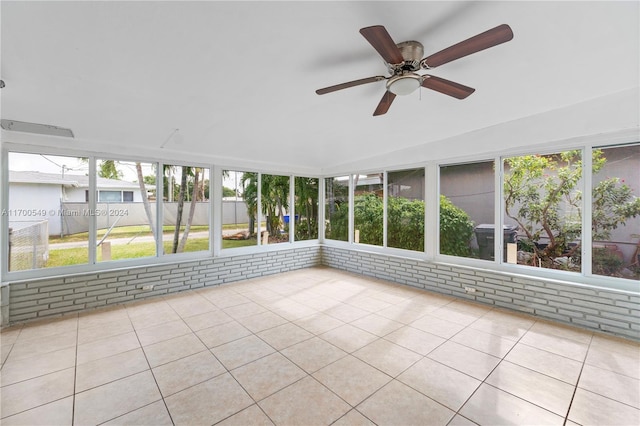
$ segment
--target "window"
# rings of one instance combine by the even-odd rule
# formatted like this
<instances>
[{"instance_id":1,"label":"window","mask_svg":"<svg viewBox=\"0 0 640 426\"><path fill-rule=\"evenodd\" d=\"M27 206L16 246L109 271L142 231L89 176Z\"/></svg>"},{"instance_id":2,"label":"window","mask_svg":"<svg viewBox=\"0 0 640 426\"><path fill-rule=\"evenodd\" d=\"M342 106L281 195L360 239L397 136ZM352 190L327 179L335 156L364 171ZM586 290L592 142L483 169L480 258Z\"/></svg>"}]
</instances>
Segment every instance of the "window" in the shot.
<instances>
[{"instance_id":1,"label":"window","mask_svg":"<svg viewBox=\"0 0 640 426\"><path fill-rule=\"evenodd\" d=\"M439 172L440 201L439 210L439 249L441 254L463 257L469 257L490 260L494 260L494 216L495 194L494 165L493 161L441 166Z\"/></svg>"},{"instance_id":2,"label":"window","mask_svg":"<svg viewBox=\"0 0 640 426\"><path fill-rule=\"evenodd\" d=\"M382 246L383 244L383 217L384 213L383 206L383 173L374 173L376 174L358 175L354 175L354 242Z\"/></svg>"},{"instance_id":3,"label":"window","mask_svg":"<svg viewBox=\"0 0 640 426\"><path fill-rule=\"evenodd\" d=\"M88 221L95 218L97 227L96 242L96 260L100 262L150 257L156 256L156 205L155 198L151 195L155 188L155 176L157 165L153 163L138 162L107 159L96 159L96 167L98 176L96 177L97 193L96 215L84 218L83 227L89 227ZM131 195L129 200L124 199L125 192ZM106 187L119 189L100 189ZM83 208L90 208L88 204ZM142 175L142 184L139 180Z\"/></svg>"},{"instance_id":4,"label":"window","mask_svg":"<svg viewBox=\"0 0 640 426\"><path fill-rule=\"evenodd\" d=\"M547 155L528 155L504 159L504 185L505 224L517 227L517 236L506 229L503 235L503 244L507 251L507 262L544 268L581 272L582 204L582 158L580 150L573 150Z\"/></svg>"},{"instance_id":5,"label":"window","mask_svg":"<svg viewBox=\"0 0 640 426\"><path fill-rule=\"evenodd\" d=\"M163 164L163 179L166 184L163 195L163 240L164 254L170 254L209 250L210 205L209 198L209 169L196 166L173 165Z\"/></svg>"},{"instance_id":6,"label":"window","mask_svg":"<svg viewBox=\"0 0 640 426\"><path fill-rule=\"evenodd\" d=\"M284 176L265 174L261 174L261 208L266 227L262 233L261 244L271 244L289 242L289 226L285 222L285 216L288 217L290 184L290 180L289 176Z\"/></svg>"},{"instance_id":7,"label":"window","mask_svg":"<svg viewBox=\"0 0 640 426\"><path fill-rule=\"evenodd\" d=\"M349 176L336 177L325 178L325 238L330 239L344 241L348 241L349 215Z\"/></svg>"},{"instance_id":8,"label":"window","mask_svg":"<svg viewBox=\"0 0 640 426\"><path fill-rule=\"evenodd\" d=\"M425 172L424 168L417 169L388 172L387 183L387 246L391 247L417 251L424 251L424 231L425 205L424 201L425 187Z\"/></svg>"},{"instance_id":9,"label":"window","mask_svg":"<svg viewBox=\"0 0 640 426\"><path fill-rule=\"evenodd\" d=\"M258 173L224 170L222 181L222 248L226 249L257 245L257 213L258 191Z\"/></svg>"},{"instance_id":10,"label":"window","mask_svg":"<svg viewBox=\"0 0 640 426\"><path fill-rule=\"evenodd\" d=\"M88 163L86 159L71 157L9 152L8 157L9 178L7 211L3 211L3 215L8 216L9 238L8 271L17 271L84 264L88 263L88 225L91 215L85 200L85 192L88 187Z\"/></svg>"},{"instance_id":11,"label":"window","mask_svg":"<svg viewBox=\"0 0 640 426\"><path fill-rule=\"evenodd\" d=\"M318 201L319 193L319 179L315 178L299 177L295 177L295 206L294 211L295 215L294 219L295 241L318 239L318 211L319 205ZM285 226L291 222L291 217L285 215Z\"/></svg>"},{"instance_id":12,"label":"window","mask_svg":"<svg viewBox=\"0 0 640 426\"><path fill-rule=\"evenodd\" d=\"M592 150L592 274L640 280L640 197L640 144Z\"/></svg>"}]
</instances>

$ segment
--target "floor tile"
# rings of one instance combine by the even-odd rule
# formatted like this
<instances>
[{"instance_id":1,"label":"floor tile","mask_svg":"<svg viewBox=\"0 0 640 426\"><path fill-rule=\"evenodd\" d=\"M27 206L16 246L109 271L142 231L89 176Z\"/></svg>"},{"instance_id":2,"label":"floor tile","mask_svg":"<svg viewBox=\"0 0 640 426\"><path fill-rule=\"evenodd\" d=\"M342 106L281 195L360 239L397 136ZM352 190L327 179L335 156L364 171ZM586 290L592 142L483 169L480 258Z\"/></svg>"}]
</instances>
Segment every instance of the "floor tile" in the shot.
<instances>
[{"instance_id":1,"label":"floor tile","mask_svg":"<svg viewBox=\"0 0 640 426\"><path fill-rule=\"evenodd\" d=\"M466 327L477 320L481 316L486 312L479 313L477 314L472 312L466 311L459 309L455 306L451 306L448 304L433 311L428 314L431 316L436 317L444 320L448 322L452 322Z\"/></svg>"},{"instance_id":2,"label":"floor tile","mask_svg":"<svg viewBox=\"0 0 640 426\"><path fill-rule=\"evenodd\" d=\"M582 368L582 363L556 354L519 343L515 345L505 358L508 361L568 383L572 385L576 385Z\"/></svg>"},{"instance_id":3,"label":"floor tile","mask_svg":"<svg viewBox=\"0 0 640 426\"><path fill-rule=\"evenodd\" d=\"M506 361L504 361L492 372L485 382L495 387L555 413L561 416L565 416L569 408L575 387L566 383L534 371Z\"/></svg>"},{"instance_id":4,"label":"floor tile","mask_svg":"<svg viewBox=\"0 0 640 426\"><path fill-rule=\"evenodd\" d=\"M143 349L149 363L152 368L208 349L197 336L193 334L185 334L185 335L143 347Z\"/></svg>"},{"instance_id":5,"label":"floor tile","mask_svg":"<svg viewBox=\"0 0 640 426\"><path fill-rule=\"evenodd\" d=\"M409 325L420 330L426 332L448 339L452 337L465 328L465 326L452 322L427 314Z\"/></svg>"},{"instance_id":6,"label":"floor tile","mask_svg":"<svg viewBox=\"0 0 640 426\"><path fill-rule=\"evenodd\" d=\"M13 359L7 361L3 367L0 377L1 386L4 386L21 381L41 376L69 368L74 367L76 360L76 350L74 346L68 348L44 354L37 354L33 356L18 359L14 361Z\"/></svg>"},{"instance_id":7,"label":"floor tile","mask_svg":"<svg viewBox=\"0 0 640 426\"><path fill-rule=\"evenodd\" d=\"M446 341L444 338L407 326L402 328L385 336L384 339L411 350L421 355L426 355Z\"/></svg>"},{"instance_id":8,"label":"floor tile","mask_svg":"<svg viewBox=\"0 0 640 426\"><path fill-rule=\"evenodd\" d=\"M287 386L305 377L307 374L297 366L279 353L272 354L231 371L232 374L255 401L259 401Z\"/></svg>"},{"instance_id":9,"label":"floor tile","mask_svg":"<svg viewBox=\"0 0 640 426\"><path fill-rule=\"evenodd\" d=\"M253 404L253 400L249 396L229 373L225 373L219 376L170 396L165 399L168 408L175 425L211 425L239 412Z\"/></svg>"},{"instance_id":10,"label":"floor tile","mask_svg":"<svg viewBox=\"0 0 640 426\"><path fill-rule=\"evenodd\" d=\"M640 379L640 352L631 350L615 350L622 347L613 343L610 347L605 347L592 345L587 353L586 364L611 371L631 377L635 379Z\"/></svg>"},{"instance_id":11,"label":"floor tile","mask_svg":"<svg viewBox=\"0 0 640 426\"><path fill-rule=\"evenodd\" d=\"M92 425L101 423L142 407L161 399L160 392L150 371L145 371L77 394L75 400L74 425Z\"/></svg>"},{"instance_id":12,"label":"floor tile","mask_svg":"<svg viewBox=\"0 0 640 426\"><path fill-rule=\"evenodd\" d=\"M364 362L352 356L347 356L321 369L312 375L313 377L330 389L344 400L353 406L357 405L391 380L391 377L370 366Z\"/></svg>"},{"instance_id":13,"label":"floor tile","mask_svg":"<svg viewBox=\"0 0 640 426\"><path fill-rule=\"evenodd\" d=\"M289 321L274 313L269 311L266 311L261 313L247 317L241 318L237 320L245 327L254 333L257 333L286 323Z\"/></svg>"},{"instance_id":14,"label":"floor tile","mask_svg":"<svg viewBox=\"0 0 640 426\"><path fill-rule=\"evenodd\" d=\"M377 425L446 425L455 414L454 412L405 385L397 381L393 380L356 408Z\"/></svg>"},{"instance_id":15,"label":"floor tile","mask_svg":"<svg viewBox=\"0 0 640 426\"><path fill-rule=\"evenodd\" d=\"M211 350L215 356L219 359L226 368L230 370L258 359L275 352L273 348L263 341L254 335L251 335L213 348Z\"/></svg>"},{"instance_id":16,"label":"floor tile","mask_svg":"<svg viewBox=\"0 0 640 426\"><path fill-rule=\"evenodd\" d=\"M477 425L477 424L466 418L458 414L449 422L447 426L473 426Z\"/></svg>"},{"instance_id":17,"label":"floor tile","mask_svg":"<svg viewBox=\"0 0 640 426\"><path fill-rule=\"evenodd\" d=\"M480 425L551 425L562 426L564 421L564 416L559 416L515 396L486 384L482 384L480 387L465 404L458 413Z\"/></svg>"},{"instance_id":18,"label":"floor tile","mask_svg":"<svg viewBox=\"0 0 640 426\"><path fill-rule=\"evenodd\" d=\"M37 339L43 339L50 336L71 333L77 333L78 325L78 318L75 316L70 316L68 317L56 318L48 320L47 322L35 322L30 324L26 324L22 329L19 336L19 341Z\"/></svg>"},{"instance_id":19,"label":"floor tile","mask_svg":"<svg viewBox=\"0 0 640 426\"><path fill-rule=\"evenodd\" d=\"M562 324L553 322L546 320L538 320L530 329L530 331L542 334L546 334L571 340L581 343L586 344L590 343L594 332Z\"/></svg>"},{"instance_id":20,"label":"floor tile","mask_svg":"<svg viewBox=\"0 0 640 426\"><path fill-rule=\"evenodd\" d=\"M396 379L456 412L479 386L481 382L465 374L430 359L424 358L411 367Z\"/></svg>"},{"instance_id":21,"label":"floor tile","mask_svg":"<svg viewBox=\"0 0 640 426\"><path fill-rule=\"evenodd\" d=\"M89 343L104 338L135 331L129 318L125 316L125 317L116 319L105 323L78 328L78 344Z\"/></svg>"},{"instance_id":22,"label":"floor tile","mask_svg":"<svg viewBox=\"0 0 640 426\"><path fill-rule=\"evenodd\" d=\"M313 334L312 334L300 327L292 323L286 323L281 325L265 330L257 334L260 338L276 349L280 350L313 337Z\"/></svg>"},{"instance_id":23,"label":"floor tile","mask_svg":"<svg viewBox=\"0 0 640 426\"><path fill-rule=\"evenodd\" d=\"M197 331L214 326L226 323L233 321L233 318L228 315L228 314L221 310L216 310L183 318L185 323L186 323L192 331Z\"/></svg>"},{"instance_id":24,"label":"floor tile","mask_svg":"<svg viewBox=\"0 0 640 426\"><path fill-rule=\"evenodd\" d=\"M514 318L509 314L498 311L491 311L468 326L469 328L482 331L512 340L517 341L522 337L535 322L534 320L519 320L519 322L517 317Z\"/></svg>"},{"instance_id":25,"label":"floor tile","mask_svg":"<svg viewBox=\"0 0 640 426\"><path fill-rule=\"evenodd\" d=\"M322 334L319 337L349 353L359 349L372 342L373 341L378 339L378 337L370 333L348 324L344 325Z\"/></svg>"},{"instance_id":26,"label":"floor tile","mask_svg":"<svg viewBox=\"0 0 640 426\"><path fill-rule=\"evenodd\" d=\"M1 406L0 415L4 418L72 395L74 391L74 368L70 368L65 370L60 371L6 386L3 386L1 390L1 398L0 402Z\"/></svg>"},{"instance_id":27,"label":"floor tile","mask_svg":"<svg viewBox=\"0 0 640 426\"><path fill-rule=\"evenodd\" d=\"M166 397L192 386L210 379L226 372L226 370L216 358L207 350L185 357L157 367L153 368L153 374L163 396Z\"/></svg>"},{"instance_id":28,"label":"floor tile","mask_svg":"<svg viewBox=\"0 0 640 426\"><path fill-rule=\"evenodd\" d=\"M494 356L502 359L514 346L517 342L496 335L477 330L466 328L451 338L452 341L477 350Z\"/></svg>"},{"instance_id":29,"label":"floor tile","mask_svg":"<svg viewBox=\"0 0 640 426\"><path fill-rule=\"evenodd\" d=\"M579 342L549 334L545 334L533 331L528 331L519 342L527 345L573 359L577 361L583 362L587 354L588 344Z\"/></svg>"},{"instance_id":30,"label":"floor tile","mask_svg":"<svg viewBox=\"0 0 640 426\"><path fill-rule=\"evenodd\" d=\"M250 302L250 299L234 292L229 291L225 293L221 292L206 293L202 295L206 298L219 308L223 309L243 304Z\"/></svg>"},{"instance_id":31,"label":"floor tile","mask_svg":"<svg viewBox=\"0 0 640 426\"><path fill-rule=\"evenodd\" d=\"M495 357L459 344L451 341L448 341L431 352L427 356L432 359L480 380L484 380L498 364L500 362L500 358Z\"/></svg>"},{"instance_id":32,"label":"floor tile","mask_svg":"<svg viewBox=\"0 0 640 426\"><path fill-rule=\"evenodd\" d=\"M281 351L281 353L308 373L312 373L341 358L347 355L347 353L335 346L317 337L315 337L289 347Z\"/></svg>"},{"instance_id":33,"label":"floor tile","mask_svg":"<svg viewBox=\"0 0 640 426\"><path fill-rule=\"evenodd\" d=\"M578 388L573 399L568 417L568 419L582 425L620 425L637 426L640 422L640 410L583 389Z\"/></svg>"},{"instance_id":34,"label":"floor tile","mask_svg":"<svg viewBox=\"0 0 640 426\"><path fill-rule=\"evenodd\" d=\"M46 404L37 407L9 417L4 417L1 422L3 426L15 426L19 425L26 426L40 426L63 425L71 425L73 413L73 396L68 397Z\"/></svg>"},{"instance_id":35,"label":"floor tile","mask_svg":"<svg viewBox=\"0 0 640 426\"><path fill-rule=\"evenodd\" d=\"M256 426L274 426L274 424L267 416L260 407L254 404L238 413L231 416L221 422L216 424L216 426L249 426L247 425Z\"/></svg>"},{"instance_id":36,"label":"floor tile","mask_svg":"<svg viewBox=\"0 0 640 426\"><path fill-rule=\"evenodd\" d=\"M13 345L11 352L6 361L15 361L22 359L29 358L37 354L45 354L54 352L71 347L75 347L77 340L77 331L72 331L59 334L45 336L40 338L24 339L20 336Z\"/></svg>"},{"instance_id":37,"label":"floor tile","mask_svg":"<svg viewBox=\"0 0 640 426\"><path fill-rule=\"evenodd\" d=\"M278 425L307 425L312 424L329 425L352 408L332 392L311 377L307 377L259 402L259 405L274 423ZM312 405L308 401L313 401Z\"/></svg>"},{"instance_id":38,"label":"floor tile","mask_svg":"<svg viewBox=\"0 0 640 426\"><path fill-rule=\"evenodd\" d=\"M252 333L238 322L233 321L223 324L207 328L196 332L197 337L208 347L211 348L251 335Z\"/></svg>"},{"instance_id":39,"label":"floor tile","mask_svg":"<svg viewBox=\"0 0 640 426\"><path fill-rule=\"evenodd\" d=\"M167 298L167 302L171 305L175 312L183 318L201 314L219 309L209 301L203 297L194 292L186 292L184 296L173 298Z\"/></svg>"},{"instance_id":40,"label":"floor tile","mask_svg":"<svg viewBox=\"0 0 640 426\"><path fill-rule=\"evenodd\" d=\"M138 338L142 346L146 346L176 337L192 333L191 329L181 320L167 322L156 326L149 327L136 331Z\"/></svg>"},{"instance_id":41,"label":"floor tile","mask_svg":"<svg viewBox=\"0 0 640 426\"><path fill-rule=\"evenodd\" d=\"M347 323L351 322L370 314L370 312L366 310L342 303L332 308L325 310L324 313L337 319Z\"/></svg>"},{"instance_id":42,"label":"floor tile","mask_svg":"<svg viewBox=\"0 0 640 426\"><path fill-rule=\"evenodd\" d=\"M77 364L81 364L98 359L108 357L120 353L129 351L141 347L137 336L135 332L128 333L101 339L90 343L78 345L77 350Z\"/></svg>"},{"instance_id":43,"label":"floor tile","mask_svg":"<svg viewBox=\"0 0 640 426\"><path fill-rule=\"evenodd\" d=\"M334 426L375 426L375 424L368 419L363 415L355 409L353 409L347 413L331 425Z\"/></svg>"},{"instance_id":44,"label":"floor tile","mask_svg":"<svg viewBox=\"0 0 640 426\"><path fill-rule=\"evenodd\" d=\"M339 327L345 324L344 322L328 315L321 313L316 313L309 316L298 319L294 323L314 334L318 335Z\"/></svg>"},{"instance_id":45,"label":"floor tile","mask_svg":"<svg viewBox=\"0 0 640 426\"><path fill-rule=\"evenodd\" d=\"M404 324L376 314L371 314L352 322L350 324L376 335L380 337L384 336L404 326Z\"/></svg>"},{"instance_id":46,"label":"floor tile","mask_svg":"<svg viewBox=\"0 0 640 426\"><path fill-rule=\"evenodd\" d=\"M163 401L157 401L155 402L115 418L102 424L106 426L119 426L123 425L140 426L172 426L173 424L166 407Z\"/></svg>"},{"instance_id":47,"label":"floor tile","mask_svg":"<svg viewBox=\"0 0 640 426\"><path fill-rule=\"evenodd\" d=\"M588 365L585 365L583 369L578 383L578 387L598 394L600 395L634 407L640 409L640 380L636 379L610 371Z\"/></svg>"},{"instance_id":48,"label":"floor tile","mask_svg":"<svg viewBox=\"0 0 640 426\"><path fill-rule=\"evenodd\" d=\"M353 355L394 378L423 357L419 354L383 339L379 339L360 349L354 352Z\"/></svg>"},{"instance_id":49,"label":"floor tile","mask_svg":"<svg viewBox=\"0 0 640 426\"><path fill-rule=\"evenodd\" d=\"M169 322L181 320L180 316L167 306L166 308L160 308L141 315L134 316L130 314L130 318L133 325L136 330L141 330L150 327L158 326Z\"/></svg>"},{"instance_id":50,"label":"floor tile","mask_svg":"<svg viewBox=\"0 0 640 426\"><path fill-rule=\"evenodd\" d=\"M114 322L118 322L125 319L129 321L129 316L126 308L122 305L116 305L80 313L78 319L78 329L81 330L85 328L91 328L102 325L106 325Z\"/></svg>"},{"instance_id":51,"label":"floor tile","mask_svg":"<svg viewBox=\"0 0 640 426\"><path fill-rule=\"evenodd\" d=\"M251 316L266 311L264 307L254 302L249 301L249 302L225 308L224 307L224 312L236 320L240 318Z\"/></svg>"},{"instance_id":52,"label":"floor tile","mask_svg":"<svg viewBox=\"0 0 640 426\"><path fill-rule=\"evenodd\" d=\"M138 348L129 351L87 362L77 366L76 375L76 392L81 392L113 381L150 369L142 349Z\"/></svg>"}]
</instances>

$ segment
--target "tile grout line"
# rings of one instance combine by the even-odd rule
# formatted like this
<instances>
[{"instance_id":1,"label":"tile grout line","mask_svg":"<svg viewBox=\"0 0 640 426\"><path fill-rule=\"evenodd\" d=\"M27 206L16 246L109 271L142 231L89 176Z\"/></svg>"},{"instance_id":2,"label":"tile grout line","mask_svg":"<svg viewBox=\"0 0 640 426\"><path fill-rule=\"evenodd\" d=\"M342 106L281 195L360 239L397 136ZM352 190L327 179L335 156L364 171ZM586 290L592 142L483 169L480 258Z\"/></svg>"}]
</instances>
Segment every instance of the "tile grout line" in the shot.
<instances>
[{"instance_id":1,"label":"tile grout line","mask_svg":"<svg viewBox=\"0 0 640 426\"><path fill-rule=\"evenodd\" d=\"M125 311L130 322L137 339L146 362L149 368L149 372L150 372L153 378L159 394L164 405L168 415L173 425L175 425L174 421L166 403L164 395L162 393L152 368L149 361L146 353L138 335L138 333L134 325L128 310L125 306ZM137 410L144 407L144 406L130 411L119 416L118 417L128 414ZM146 406L156 402L155 400L149 404L145 405ZM108 421L113 419L109 419L104 422ZM139 374L138 372L134 374Z\"/></svg>"},{"instance_id":2,"label":"tile grout line","mask_svg":"<svg viewBox=\"0 0 640 426\"><path fill-rule=\"evenodd\" d=\"M570 414L574 399L578 389L578 385L584 369L591 345L592 344L594 335L592 334L590 339L589 344L585 353L583 361L582 360L580 371L576 380L573 391L567 410L564 420L563 425L566 425L569 420L569 414Z\"/></svg>"}]
</instances>

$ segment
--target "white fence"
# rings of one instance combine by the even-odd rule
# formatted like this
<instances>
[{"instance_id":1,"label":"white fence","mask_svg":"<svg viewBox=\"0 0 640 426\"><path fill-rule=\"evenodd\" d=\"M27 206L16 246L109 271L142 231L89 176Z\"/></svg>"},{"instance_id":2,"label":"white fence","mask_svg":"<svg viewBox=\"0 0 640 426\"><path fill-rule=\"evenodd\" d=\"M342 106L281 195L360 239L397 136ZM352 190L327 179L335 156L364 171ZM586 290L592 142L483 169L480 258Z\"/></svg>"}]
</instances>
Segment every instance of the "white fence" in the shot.
<instances>
[{"instance_id":1,"label":"white fence","mask_svg":"<svg viewBox=\"0 0 640 426\"><path fill-rule=\"evenodd\" d=\"M45 267L49 256L48 227L48 220L42 221L10 221L9 226L9 261L8 270L13 271L42 268Z\"/></svg>"}]
</instances>

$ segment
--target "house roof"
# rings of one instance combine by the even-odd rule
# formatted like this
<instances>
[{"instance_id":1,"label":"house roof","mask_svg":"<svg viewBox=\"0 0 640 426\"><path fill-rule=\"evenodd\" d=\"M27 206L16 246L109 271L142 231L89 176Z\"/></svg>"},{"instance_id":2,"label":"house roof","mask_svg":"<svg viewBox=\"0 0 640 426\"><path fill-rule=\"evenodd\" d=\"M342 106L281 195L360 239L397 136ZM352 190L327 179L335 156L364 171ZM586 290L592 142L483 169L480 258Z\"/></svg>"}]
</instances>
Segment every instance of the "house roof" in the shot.
<instances>
[{"instance_id":1,"label":"house roof","mask_svg":"<svg viewBox=\"0 0 640 426\"><path fill-rule=\"evenodd\" d=\"M62 185L71 187L88 188L89 184L89 176L83 175L65 174L64 178L60 173L44 173L36 171L9 171L9 183L22 183L46 185ZM122 190L129 189L139 189L139 184L126 181L98 177L96 182L99 189L118 189Z\"/></svg>"}]
</instances>

